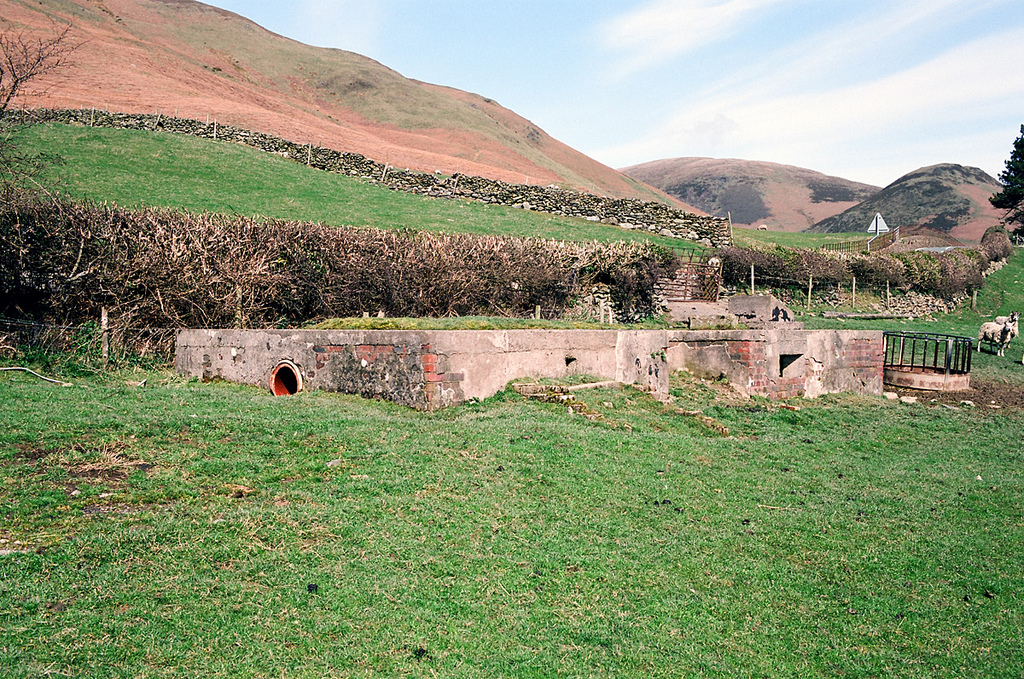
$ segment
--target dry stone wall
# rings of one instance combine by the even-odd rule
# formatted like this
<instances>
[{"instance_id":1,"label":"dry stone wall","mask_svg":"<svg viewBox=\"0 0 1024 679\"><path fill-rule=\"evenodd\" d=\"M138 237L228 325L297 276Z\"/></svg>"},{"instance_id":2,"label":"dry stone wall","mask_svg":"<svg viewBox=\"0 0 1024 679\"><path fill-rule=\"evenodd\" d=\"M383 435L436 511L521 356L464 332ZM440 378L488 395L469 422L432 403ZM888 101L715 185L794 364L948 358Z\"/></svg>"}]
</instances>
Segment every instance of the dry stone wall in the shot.
<instances>
[{"instance_id":1,"label":"dry stone wall","mask_svg":"<svg viewBox=\"0 0 1024 679\"><path fill-rule=\"evenodd\" d=\"M728 220L692 214L659 202L634 199L616 199L550 186L512 184L480 177L460 174L449 176L391 168L359 154L292 142L275 136L211 122L151 114L125 114L86 109L37 109L27 113L36 121L139 130L155 130L244 144L318 169L362 178L399 191L440 198L467 199L577 218L694 241L710 247L724 247L732 244Z\"/></svg>"}]
</instances>

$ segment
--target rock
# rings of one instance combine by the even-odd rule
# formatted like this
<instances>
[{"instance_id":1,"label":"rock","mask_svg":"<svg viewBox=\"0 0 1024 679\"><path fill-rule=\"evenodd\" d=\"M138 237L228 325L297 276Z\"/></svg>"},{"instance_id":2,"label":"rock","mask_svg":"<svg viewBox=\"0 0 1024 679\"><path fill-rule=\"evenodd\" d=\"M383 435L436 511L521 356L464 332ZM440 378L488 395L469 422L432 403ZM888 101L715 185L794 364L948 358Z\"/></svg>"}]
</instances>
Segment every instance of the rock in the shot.
<instances>
[{"instance_id":1,"label":"rock","mask_svg":"<svg viewBox=\"0 0 1024 679\"><path fill-rule=\"evenodd\" d=\"M899 401L899 395L894 392L884 392L884 397L890 401Z\"/></svg>"},{"instance_id":2,"label":"rock","mask_svg":"<svg viewBox=\"0 0 1024 679\"><path fill-rule=\"evenodd\" d=\"M905 404L917 404L918 402L917 397L909 396L903 396L898 400Z\"/></svg>"}]
</instances>

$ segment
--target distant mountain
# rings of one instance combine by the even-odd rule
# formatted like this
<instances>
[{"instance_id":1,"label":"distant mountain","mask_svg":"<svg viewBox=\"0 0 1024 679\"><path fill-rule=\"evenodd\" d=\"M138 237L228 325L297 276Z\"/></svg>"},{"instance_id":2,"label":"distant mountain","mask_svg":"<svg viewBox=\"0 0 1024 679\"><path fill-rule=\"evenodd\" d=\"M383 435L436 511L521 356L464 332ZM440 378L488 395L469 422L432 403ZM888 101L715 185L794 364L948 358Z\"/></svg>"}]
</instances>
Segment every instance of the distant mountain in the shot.
<instances>
[{"instance_id":1,"label":"distant mountain","mask_svg":"<svg viewBox=\"0 0 1024 679\"><path fill-rule=\"evenodd\" d=\"M773 163L728 159L694 158L675 158L650 162L621 169L623 173L657 188L714 216L730 216L734 224L740 226L767 226L771 231L804 231L819 221L855 206L878 191L878 187L851 181L806 169Z\"/></svg>"},{"instance_id":2,"label":"distant mountain","mask_svg":"<svg viewBox=\"0 0 1024 679\"><path fill-rule=\"evenodd\" d=\"M483 96L411 80L371 59L346 51L313 47L277 35L238 15L191 0L0 0L0 31L27 31L45 34L72 23L71 41L79 44L69 68L63 69L45 90L20 102L35 107L103 109L131 113L157 113L219 122L344 151L358 152L378 162L421 171L476 175L514 183L554 184L614 197L628 197L677 203L666 195L625 176L555 140L531 122Z\"/></svg>"},{"instance_id":3,"label":"distant mountain","mask_svg":"<svg viewBox=\"0 0 1024 679\"><path fill-rule=\"evenodd\" d=\"M999 223L1003 215L989 204L989 197L1002 189L1001 185L992 177L980 169L953 164L940 164L919 169L900 178L857 206L821 221L808 230L818 232L845 232L866 231L876 213L880 213L890 227L911 228L915 227L943 233L963 241L979 241L986 229Z\"/></svg>"}]
</instances>

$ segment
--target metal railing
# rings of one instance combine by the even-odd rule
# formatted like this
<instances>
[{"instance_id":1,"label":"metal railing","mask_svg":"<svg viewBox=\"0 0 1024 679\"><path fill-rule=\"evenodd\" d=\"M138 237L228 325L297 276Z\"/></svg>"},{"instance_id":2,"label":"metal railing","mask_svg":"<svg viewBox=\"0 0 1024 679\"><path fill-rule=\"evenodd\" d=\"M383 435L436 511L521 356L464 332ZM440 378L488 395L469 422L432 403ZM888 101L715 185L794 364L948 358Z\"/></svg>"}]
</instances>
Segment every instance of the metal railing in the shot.
<instances>
[{"instance_id":1,"label":"metal railing","mask_svg":"<svg viewBox=\"0 0 1024 679\"><path fill-rule=\"evenodd\" d=\"M885 351L884 356L884 368L908 372L924 372L951 375L965 375L970 373L973 344L973 340L967 337L920 332L884 332Z\"/></svg>"}]
</instances>

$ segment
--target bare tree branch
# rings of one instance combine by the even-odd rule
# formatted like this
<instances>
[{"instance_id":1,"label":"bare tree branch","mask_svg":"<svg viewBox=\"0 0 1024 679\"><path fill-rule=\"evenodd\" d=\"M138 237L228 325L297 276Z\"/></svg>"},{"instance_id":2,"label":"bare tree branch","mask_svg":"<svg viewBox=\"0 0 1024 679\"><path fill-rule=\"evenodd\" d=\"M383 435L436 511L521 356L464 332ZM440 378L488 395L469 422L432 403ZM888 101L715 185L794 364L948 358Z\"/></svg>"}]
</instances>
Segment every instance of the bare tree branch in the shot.
<instances>
[{"instance_id":1,"label":"bare tree branch","mask_svg":"<svg viewBox=\"0 0 1024 679\"><path fill-rule=\"evenodd\" d=\"M55 29L54 33L44 36L37 36L24 31L12 31L0 33L0 111L6 111L13 100L23 93L29 83L66 65L77 46L70 41L69 36L72 29L70 24L61 29Z\"/></svg>"}]
</instances>

